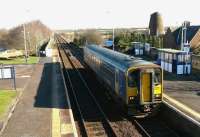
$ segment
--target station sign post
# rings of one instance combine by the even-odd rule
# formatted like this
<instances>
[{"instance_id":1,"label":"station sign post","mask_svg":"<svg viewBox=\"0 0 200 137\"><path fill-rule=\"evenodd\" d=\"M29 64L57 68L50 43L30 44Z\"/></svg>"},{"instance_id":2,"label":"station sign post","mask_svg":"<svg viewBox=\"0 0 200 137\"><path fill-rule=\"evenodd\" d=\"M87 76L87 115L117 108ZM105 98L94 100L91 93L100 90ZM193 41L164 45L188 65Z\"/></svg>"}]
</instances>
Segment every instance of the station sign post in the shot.
<instances>
[{"instance_id":1,"label":"station sign post","mask_svg":"<svg viewBox=\"0 0 200 137\"><path fill-rule=\"evenodd\" d=\"M13 87L15 91L16 89L16 82L15 71L15 67L13 66L4 66L3 64L1 65L0 66L0 80L4 80L9 79L13 80Z\"/></svg>"}]
</instances>

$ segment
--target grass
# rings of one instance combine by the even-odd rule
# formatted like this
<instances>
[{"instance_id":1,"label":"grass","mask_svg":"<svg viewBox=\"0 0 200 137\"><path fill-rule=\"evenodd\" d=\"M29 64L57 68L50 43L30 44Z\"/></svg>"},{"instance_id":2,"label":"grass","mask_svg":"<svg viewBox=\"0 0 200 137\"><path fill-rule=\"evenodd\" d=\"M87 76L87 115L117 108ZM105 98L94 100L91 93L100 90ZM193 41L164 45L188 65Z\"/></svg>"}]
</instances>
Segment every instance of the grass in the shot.
<instances>
[{"instance_id":1,"label":"grass","mask_svg":"<svg viewBox=\"0 0 200 137\"><path fill-rule=\"evenodd\" d=\"M16 91L8 90L0 90L0 118L1 120L6 112L7 112L10 105L13 99L16 97L17 93Z\"/></svg>"},{"instance_id":2,"label":"grass","mask_svg":"<svg viewBox=\"0 0 200 137\"><path fill-rule=\"evenodd\" d=\"M24 57L16 57L18 58L10 59L0 59L0 64L26 64L25 59ZM39 57L33 56L29 56L27 64L34 64L38 63L39 59Z\"/></svg>"}]
</instances>

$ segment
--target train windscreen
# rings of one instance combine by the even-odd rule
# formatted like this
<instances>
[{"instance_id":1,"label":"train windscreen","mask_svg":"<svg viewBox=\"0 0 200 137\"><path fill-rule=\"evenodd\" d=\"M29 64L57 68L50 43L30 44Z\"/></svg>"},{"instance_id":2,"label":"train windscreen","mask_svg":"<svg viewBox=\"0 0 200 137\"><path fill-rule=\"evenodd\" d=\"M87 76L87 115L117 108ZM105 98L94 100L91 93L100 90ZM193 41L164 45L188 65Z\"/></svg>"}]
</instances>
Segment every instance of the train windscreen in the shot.
<instances>
[{"instance_id":1,"label":"train windscreen","mask_svg":"<svg viewBox=\"0 0 200 137\"><path fill-rule=\"evenodd\" d=\"M154 70L154 85L158 85L161 84L162 81L160 80L162 79L161 74L161 70L157 68L157 69Z\"/></svg>"},{"instance_id":2,"label":"train windscreen","mask_svg":"<svg viewBox=\"0 0 200 137\"><path fill-rule=\"evenodd\" d=\"M139 71L137 70L138 71L133 71L128 74L128 86L131 87L135 87L139 86L139 82L138 84L139 78Z\"/></svg>"}]
</instances>

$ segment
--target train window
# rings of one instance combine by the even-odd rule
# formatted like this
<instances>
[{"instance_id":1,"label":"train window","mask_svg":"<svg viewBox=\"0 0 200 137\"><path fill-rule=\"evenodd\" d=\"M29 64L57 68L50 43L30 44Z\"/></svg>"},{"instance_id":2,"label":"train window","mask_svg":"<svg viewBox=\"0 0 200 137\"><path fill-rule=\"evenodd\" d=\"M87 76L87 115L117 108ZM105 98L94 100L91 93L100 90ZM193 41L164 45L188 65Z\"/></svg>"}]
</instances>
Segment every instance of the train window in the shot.
<instances>
[{"instance_id":1,"label":"train window","mask_svg":"<svg viewBox=\"0 0 200 137\"><path fill-rule=\"evenodd\" d=\"M137 85L136 81L137 83L137 75L138 77L137 71L132 71L134 72L130 72L128 75L128 86L131 87L136 87Z\"/></svg>"},{"instance_id":2,"label":"train window","mask_svg":"<svg viewBox=\"0 0 200 137\"><path fill-rule=\"evenodd\" d=\"M159 69L155 69L154 74L154 85L157 85L161 83L161 70Z\"/></svg>"}]
</instances>

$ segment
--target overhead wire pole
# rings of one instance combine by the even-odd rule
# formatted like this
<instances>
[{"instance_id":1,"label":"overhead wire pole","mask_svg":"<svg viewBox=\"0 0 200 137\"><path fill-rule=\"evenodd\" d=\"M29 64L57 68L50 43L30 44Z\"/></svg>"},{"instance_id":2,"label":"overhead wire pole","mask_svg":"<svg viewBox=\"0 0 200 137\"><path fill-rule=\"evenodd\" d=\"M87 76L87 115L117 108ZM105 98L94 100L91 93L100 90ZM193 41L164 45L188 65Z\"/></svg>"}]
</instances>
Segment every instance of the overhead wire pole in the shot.
<instances>
[{"instance_id":1,"label":"overhead wire pole","mask_svg":"<svg viewBox=\"0 0 200 137\"><path fill-rule=\"evenodd\" d=\"M113 52L115 49L115 47L114 40L115 39L114 36L115 38L114 34L115 36L114 31L114 26L113 28Z\"/></svg>"}]
</instances>

